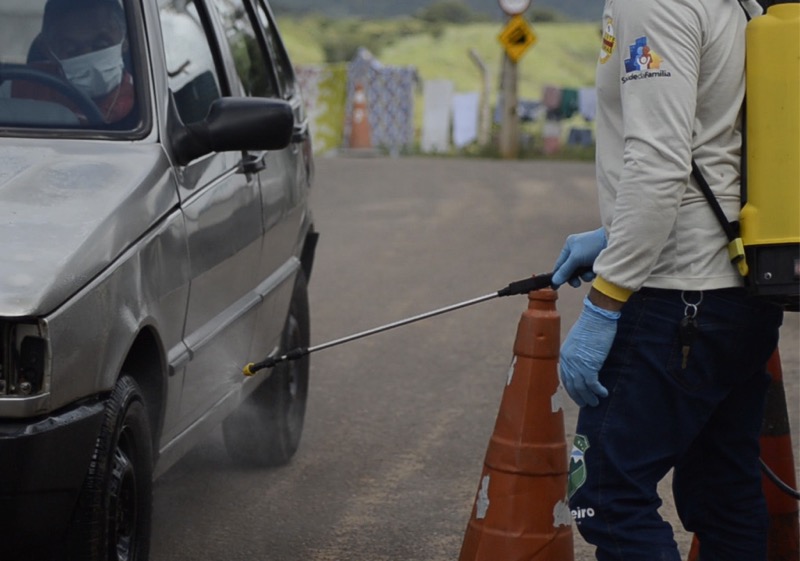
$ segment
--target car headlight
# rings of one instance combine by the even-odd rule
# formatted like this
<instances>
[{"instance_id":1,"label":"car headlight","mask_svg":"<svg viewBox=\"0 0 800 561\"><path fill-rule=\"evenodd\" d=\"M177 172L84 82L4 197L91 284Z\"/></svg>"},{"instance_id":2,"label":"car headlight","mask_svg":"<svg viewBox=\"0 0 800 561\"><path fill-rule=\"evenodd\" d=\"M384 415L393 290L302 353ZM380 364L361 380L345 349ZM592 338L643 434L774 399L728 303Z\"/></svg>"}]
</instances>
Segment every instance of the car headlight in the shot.
<instances>
[{"instance_id":1,"label":"car headlight","mask_svg":"<svg viewBox=\"0 0 800 561\"><path fill-rule=\"evenodd\" d=\"M25 397L39 394L45 389L46 377L47 342L42 336L39 325L34 323L9 323L1 323L0 334L0 396L16 396Z\"/></svg>"}]
</instances>

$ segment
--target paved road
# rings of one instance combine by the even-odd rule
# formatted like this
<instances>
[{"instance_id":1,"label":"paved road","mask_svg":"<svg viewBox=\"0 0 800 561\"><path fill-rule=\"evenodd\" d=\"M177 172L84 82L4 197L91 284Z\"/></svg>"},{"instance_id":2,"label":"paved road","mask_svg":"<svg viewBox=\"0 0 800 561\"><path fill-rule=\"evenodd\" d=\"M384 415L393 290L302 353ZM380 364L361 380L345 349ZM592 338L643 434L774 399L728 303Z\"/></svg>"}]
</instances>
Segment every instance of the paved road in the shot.
<instances>
[{"instance_id":1,"label":"paved road","mask_svg":"<svg viewBox=\"0 0 800 561\"><path fill-rule=\"evenodd\" d=\"M152 561L226 560L299 561L453 561L457 559L505 381L519 316L527 304L524 296L493 300L312 355L311 394L301 449L288 467L269 471L241 469L228 460L219 433L214 434L160 479L157 485ZM321 239L311 287L312 345L496 291L509 282L550 269L567 233L593 227L597 224L592 165L536 161L516 162L440 159L339 159L319 159L314 202ZM783 331L782 356L796 444L800 414L798 314L789 314ZM576 316L583 291L565 287L558 295L563 337ZM576 561L592 559L589 549L575 532ZM567 436L571 440L576 410L571 405L567 413ZM674 521L673 509L667 500L663 514ZM685 555L689 536L677 534Z\"/></svg>"}]
</instances>

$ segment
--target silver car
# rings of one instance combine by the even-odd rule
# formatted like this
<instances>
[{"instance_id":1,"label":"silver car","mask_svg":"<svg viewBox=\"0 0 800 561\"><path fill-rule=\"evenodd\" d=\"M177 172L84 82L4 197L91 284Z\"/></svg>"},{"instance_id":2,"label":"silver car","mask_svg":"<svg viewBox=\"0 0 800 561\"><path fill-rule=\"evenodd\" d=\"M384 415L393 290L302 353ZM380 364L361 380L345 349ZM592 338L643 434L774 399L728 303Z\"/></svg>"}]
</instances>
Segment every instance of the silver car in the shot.
<instances>
[{"instance_id":1,"label":"silver car","mask_svg":"<svg viewBox=\"0 0 800 561\"><path fill-rule=\"evenodd\" d=\"M0 0L0 559L147 560L149 547L152 483L211 429L221 424L230 455L241 462L265 467L288 462L299 445L308 387L308 357L247 377L242 374L244 365L309 343L308 289L317 236L308 202L313 166L308 129L294 73L266 0Z\"/></svg>"}]
</instances>

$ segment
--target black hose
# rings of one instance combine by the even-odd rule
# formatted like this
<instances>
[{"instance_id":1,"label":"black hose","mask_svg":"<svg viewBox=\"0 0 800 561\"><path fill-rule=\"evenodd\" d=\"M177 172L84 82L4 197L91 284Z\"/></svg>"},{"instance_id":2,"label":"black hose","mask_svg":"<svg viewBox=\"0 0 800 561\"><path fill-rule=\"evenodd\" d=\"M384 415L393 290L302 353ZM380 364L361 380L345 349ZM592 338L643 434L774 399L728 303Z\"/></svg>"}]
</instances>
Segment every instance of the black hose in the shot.
<instances>
[{"instance_id":1,"label":"black hose","mask_svg":"<svg viewBox=\"0 0 800 561\"><path fill-rule=\"evenodd\" d=\"M796 500L800 501L800 493L798 490L794 489L779 478L761 458L760 461L762 470L773 483L783 492Z\"/></svg>"}]
</instances>

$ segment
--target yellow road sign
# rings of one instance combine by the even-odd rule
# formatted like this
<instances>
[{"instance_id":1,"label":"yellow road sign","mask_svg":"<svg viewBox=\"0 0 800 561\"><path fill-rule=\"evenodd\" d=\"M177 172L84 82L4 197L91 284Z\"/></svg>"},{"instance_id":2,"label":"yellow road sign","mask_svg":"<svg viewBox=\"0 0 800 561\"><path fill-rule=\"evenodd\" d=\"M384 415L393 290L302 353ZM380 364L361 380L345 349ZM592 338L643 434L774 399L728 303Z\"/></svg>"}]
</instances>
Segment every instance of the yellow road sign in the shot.
<instances>
[{"instance_id":1,"label":"yellow road sign","mask_svg":"<svg viewBox=\"0 0 800 561\"><path fill-rule=\"evenodd\" d=\"M523 16L517 14L510 19L498 38L505 49L509 57L513 62L517 62L526 51L530 47L536 42L536 36L532 29Z\"/></svg>"}]
</instances>

